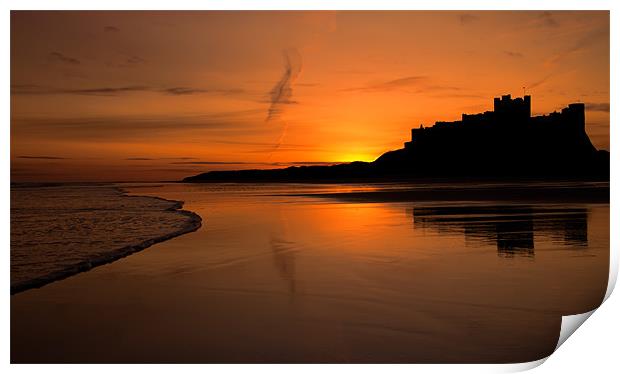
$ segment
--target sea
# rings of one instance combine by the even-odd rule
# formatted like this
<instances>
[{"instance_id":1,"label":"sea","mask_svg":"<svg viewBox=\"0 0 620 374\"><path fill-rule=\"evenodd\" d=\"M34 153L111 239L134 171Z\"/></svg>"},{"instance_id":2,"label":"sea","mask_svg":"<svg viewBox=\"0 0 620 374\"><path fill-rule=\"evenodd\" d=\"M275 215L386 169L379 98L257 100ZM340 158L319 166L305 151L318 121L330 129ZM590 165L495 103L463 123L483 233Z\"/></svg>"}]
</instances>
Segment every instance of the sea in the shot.
<instances>
[{"instance_id":1,"label":"sea","mask_svg":"<svg viewBox=\"0 0 620 374\"><path fill-rule=\"evenodd\" d=\"M534 202L485 199L463 200L380 201L338 198L355 192L386 193L437 186L402 184L239 184L128 183L109 185L14 185L11 189L11 286L23 286L11 298L11 362L275 362L353 363L372 362L524 362L548 356L557 344L562 316L590 311L600 304L606 292L609 267L609 203L596 202ZM56 279L53 275L103 256L108 257L128 246L138 248L129 256ZM163 237L170 240L149 243L150 239ZM201 217L200 226L188 211Z\"/></svg>"},{"instance_id":2,"label":"sea","mask_svg":"<svg viewBox=\"0 0 620 374\"><path fill-rule=\"evenodd\" d=\"M136 196L128 197L119 186L95 184L69 184L40 184L24 183L11 185L11 290L16 291L44 284L91 268L96 265L109 262L161 240L187 232L199 225L199 220L194 215L180 210L180 202L153 197Z\"/></svg>"}]
</instances>

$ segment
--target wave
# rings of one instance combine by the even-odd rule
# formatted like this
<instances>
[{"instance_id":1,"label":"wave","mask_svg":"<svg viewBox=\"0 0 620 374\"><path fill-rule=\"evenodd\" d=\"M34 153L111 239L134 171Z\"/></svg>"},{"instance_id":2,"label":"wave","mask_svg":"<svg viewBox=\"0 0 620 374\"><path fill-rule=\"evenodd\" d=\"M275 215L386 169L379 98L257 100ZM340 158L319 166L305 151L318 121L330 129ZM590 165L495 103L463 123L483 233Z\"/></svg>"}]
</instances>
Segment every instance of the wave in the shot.
<instances>
[{"instance_id":1,"label":"wave","mask_svg":"<svg viewBox=\"0 0 620 374\"><path fill-rule=\"evenodd\" d=\"M14 238L24 220L23 212L28 209L20 208L19 204L13 204L11 216L11 276L12 280L10 289L11 295L28 290L41 287L48 284L117 260L169 239L198 230L202 224L202 218L196 213L182 209L185 202L165 199L158 197L129 195L120 188L113 187L117 194L118 199L122 199L114 209L124 209L127 202L132 203L131 210L126 210L121 213L125 215L132 213L139 214L141 205L153 213L157 211L176 214L183 217L183 222L175 221L173 231L161 233L163 229L173 227L169 225L163 228L158 226L160 233L141 233L142 240L116 248L107 249L102 252L90 253L88 238L84 236L84 243L80 247L78 242L79 253L69 249L61 257L55 251L53 258L44 257L43 262L37 256L37 249L32 247L60 245L64 248L69 246L63 245L63 238L59 241L53 241L48 236L46 243L36 242L37 237L21 244L18 238ZM31 219L37 219L45 224L51 222L57 222L49 217L40 217L46 214L54 214L54 209L46 209L40 211L34 210L30 214ZM70 219L75 219L76 214L80 212L87 212L94 215L89 219L94 220L97 208L91 209L83 207L73 207L70 211L65 212ZM14 268L19 266L23 273L29 274L39 272L33 277L13 281L14 276L24 278L22 274L14 274ZM54 258L61 258L65 260L74 257L88 257L79 261L59 264ZM57 233L52 226L40 230L47 233ZM29 186L29 194L23 198L32 199L33 186ZM64 238L65 242L75 243L75 236L70 239ZM127 238L109 238L114 241L127 240ZM25 237L29 235L28 229L23 229ZM97 225L93 224L89 229L97 230ZM12 201L22 199L18 196L12 197ZM14 188L12 194L19 195L16 191L20 188ZM148 202L161 202L165 204L148 204ZM69 195L75 200L75 191ZM91 239L91 246L95 243L100 243ZM101 192L104 188L97 188L97 192ZM36 190L48 190L45 188L36 188ZM54 186L57 194L59 186ZM44 201L49 205L49 197ZM144 239L145 234L150 237ZM41 271L41 267L48 270ZM88 204L88 198L87 201L81 204ZM59 204L64 200L60 199Z\"/></svg>"}]
</instances>

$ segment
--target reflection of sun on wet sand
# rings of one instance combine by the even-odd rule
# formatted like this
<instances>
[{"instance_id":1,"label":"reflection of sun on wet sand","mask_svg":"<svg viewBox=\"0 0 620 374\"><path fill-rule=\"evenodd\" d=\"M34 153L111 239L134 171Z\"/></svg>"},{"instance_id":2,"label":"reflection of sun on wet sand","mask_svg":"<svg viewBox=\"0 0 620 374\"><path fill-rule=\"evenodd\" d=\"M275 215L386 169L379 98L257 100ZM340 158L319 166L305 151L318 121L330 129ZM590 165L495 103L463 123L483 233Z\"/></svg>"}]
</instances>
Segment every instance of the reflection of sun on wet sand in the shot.
<instances>
[{"instance_id":1,"label":"reflection of sun on wet sand","mask_svg":"<svg viewBox=\"0 0 620 374\"><path fill-rule=\"evenodd\" d=\"M545 182L487 182L455 183L436 181L417 185L412 183L400 188L392 188L386 187L371 191L331 192L321 192L301 195L323 197L352 202L395 202L418 201L496 201L530 203L540 202L545 203L609 203L610 193L609 182L557 182L553 183Z\"/></svg>"}]
</instances>

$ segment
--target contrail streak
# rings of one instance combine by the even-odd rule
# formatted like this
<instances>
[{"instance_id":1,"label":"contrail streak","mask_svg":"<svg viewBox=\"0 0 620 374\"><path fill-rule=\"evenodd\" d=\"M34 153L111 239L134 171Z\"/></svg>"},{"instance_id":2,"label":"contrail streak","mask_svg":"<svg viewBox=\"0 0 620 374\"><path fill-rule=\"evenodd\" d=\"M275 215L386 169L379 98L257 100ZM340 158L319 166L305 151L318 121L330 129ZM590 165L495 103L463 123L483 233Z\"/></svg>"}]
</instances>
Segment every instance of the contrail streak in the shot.
<instances>
[{"instance_id":1,"label":"contrail streak","mask_svg":"<svg viewBox=\"0 0 620 374\"><path fill-rule=\"evenodd\" d=\"M284 72L281 78L270 92L270 105L267 112L267 116L264 122L271 122L280 118L283 111L283 105L296 103L291 100L293 91L292 87L302 68L302 58L296 48L291 48L283 51L285 66ZM274 147L274 151L280 147L288 129L287 121L283 121L283 128L279 138Z\"/></svg>"}]
</instances>

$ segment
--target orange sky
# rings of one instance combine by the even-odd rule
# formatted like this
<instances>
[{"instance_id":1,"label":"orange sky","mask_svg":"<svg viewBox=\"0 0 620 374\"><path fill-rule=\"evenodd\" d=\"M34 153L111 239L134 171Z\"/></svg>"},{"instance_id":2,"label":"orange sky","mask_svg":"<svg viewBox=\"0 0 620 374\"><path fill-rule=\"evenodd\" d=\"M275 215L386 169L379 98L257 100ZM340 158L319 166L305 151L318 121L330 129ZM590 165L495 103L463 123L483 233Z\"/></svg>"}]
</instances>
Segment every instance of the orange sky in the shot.
<instances>
[{"instance_id":1,"label":"orange sky","mask_svg":"<svg viewBox=\"0 0 620 374\"><path fill-rule=\"evenodd\" d=\"M280 167L302 163L317 163L360 160L371 161L387 150L399 148L408 140L410 128L440 120L457 120L461 113L475 113L492 109L492 97L508 93L521 97L524 88L532 97L533 114L547 113L577 101L587 103L587 131L596 147L609 150L609 12L404 12L58 12L11 12L11 181L174 180L206 170Z\"/></svg>"}]
</instances>

